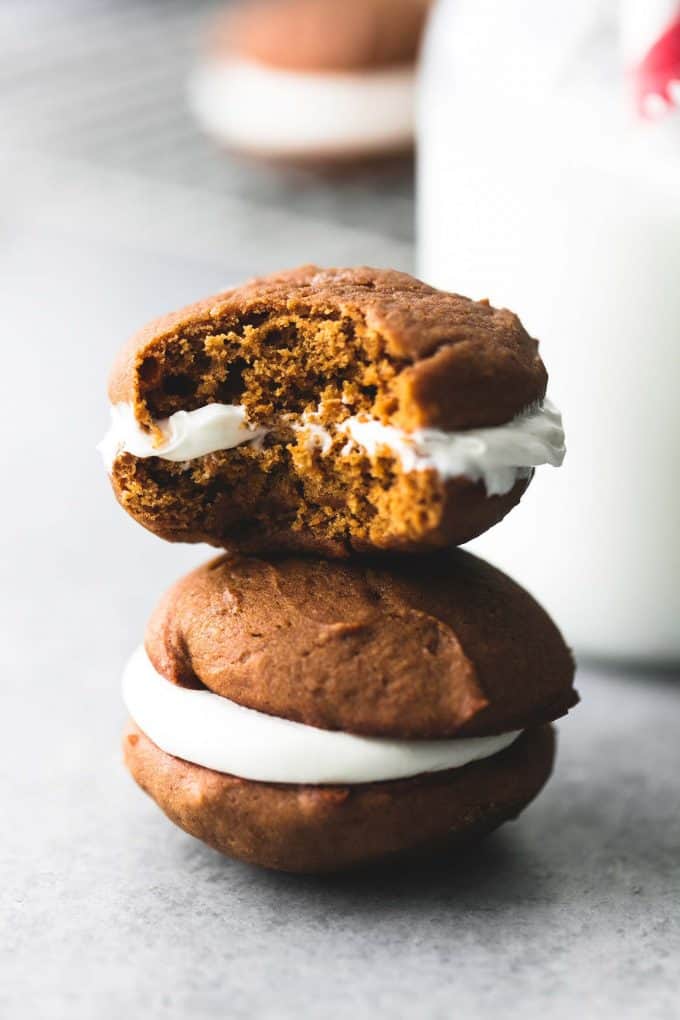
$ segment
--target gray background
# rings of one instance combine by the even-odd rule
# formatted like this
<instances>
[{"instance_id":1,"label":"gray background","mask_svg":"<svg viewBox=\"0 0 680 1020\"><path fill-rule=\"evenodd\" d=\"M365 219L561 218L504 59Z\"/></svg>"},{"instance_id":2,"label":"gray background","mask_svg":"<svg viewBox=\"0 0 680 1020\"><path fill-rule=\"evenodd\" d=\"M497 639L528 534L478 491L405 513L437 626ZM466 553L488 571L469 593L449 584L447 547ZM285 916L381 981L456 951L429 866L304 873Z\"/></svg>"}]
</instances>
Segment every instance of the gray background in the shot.
<instances>
[{"instance_id":1,"label":"gray background","mask_svg":"<svg viewBox=\"0 0 680 1020\"><path fill-rule=\"evenodd\" d=\"M408 168L334 182L248 169L227 160L196 135L183 107L183 83L199 37L203 5L171 3L5 3L0 6L1 149L0 222L2 468L0 625L2 730L0 757L5 803L0 848L1 945L0 1016L14 1018L344 1017L680 1017L680 820L678 715L680 688L671 677L589 666L579 672L583 703L560 727L560 755L554 781L525 815L466 856L419 866L321 880L264 873L222 858L170 825L121 768L119 672L160 592L182 571L206 557L206 549L165 546L126 518L115 505L93 447L106 426L105 377L115 348L146 318L258 271L304 260L412 265L411 184Z\"/></svg>"}]
</instances>

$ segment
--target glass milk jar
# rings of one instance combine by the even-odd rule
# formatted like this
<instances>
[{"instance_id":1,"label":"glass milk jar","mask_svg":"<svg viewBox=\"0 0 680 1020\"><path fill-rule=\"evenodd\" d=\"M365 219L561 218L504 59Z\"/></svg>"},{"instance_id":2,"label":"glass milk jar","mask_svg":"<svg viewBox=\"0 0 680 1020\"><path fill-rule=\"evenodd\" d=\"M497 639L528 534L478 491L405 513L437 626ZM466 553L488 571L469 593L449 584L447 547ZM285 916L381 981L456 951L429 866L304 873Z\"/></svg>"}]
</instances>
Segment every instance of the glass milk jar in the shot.
<instances>
[{"instance_id":1,"label":"glass milk jar","mask_svg":"<svg viewBox=\"0 0 680 1020\"><path fill-rule=\"evenodd\" d=\"M526 585L552 611L577 651L591 655L660 662L680 661L680 2L665 0L440 0L433 13L425 43L419 111L418 201L419 275L432 284L514 309L540 344L550 374L549 395L564 413L568 453L562 469L540 468L521 505L502 523L470 546Z\"/></svg>"}]
</instances>

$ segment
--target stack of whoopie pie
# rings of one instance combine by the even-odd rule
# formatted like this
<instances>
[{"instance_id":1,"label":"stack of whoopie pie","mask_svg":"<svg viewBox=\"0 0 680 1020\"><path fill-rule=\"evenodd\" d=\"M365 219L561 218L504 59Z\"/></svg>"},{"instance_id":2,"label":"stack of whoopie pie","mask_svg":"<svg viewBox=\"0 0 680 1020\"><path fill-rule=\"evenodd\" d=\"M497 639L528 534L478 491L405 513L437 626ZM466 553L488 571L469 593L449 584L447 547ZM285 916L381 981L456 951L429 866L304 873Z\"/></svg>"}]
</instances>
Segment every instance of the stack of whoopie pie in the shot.
<instances>
[{"instance_id":1,"label":"stack of whoopie pie","mask_svg":"<svg viewBox=\"0 0 680 1020\"><path fill-rule=\"evenodd\" d=\"M123 350L109 382L113 423L101 447L119 503L146 528L171 541L209 542L224 553L178 582L162 599L124 673L124 696L131 718L124 740L126 762L134 778L179 826L225 853L266 866L293 871L330 871L408 853L447 847L485 833L514 816L538 793L553 768L554 738L550 724L576 703L572 658L557 628L531 596L499 571L455 547L494 525L519 501L539 464L560 465L565 447L559 414L546 398L547 376L536 347L514 314L429 287L403 273L365 268L323 270L310 266L248 283L150 323Z\"/></svg>"}]
</instances>

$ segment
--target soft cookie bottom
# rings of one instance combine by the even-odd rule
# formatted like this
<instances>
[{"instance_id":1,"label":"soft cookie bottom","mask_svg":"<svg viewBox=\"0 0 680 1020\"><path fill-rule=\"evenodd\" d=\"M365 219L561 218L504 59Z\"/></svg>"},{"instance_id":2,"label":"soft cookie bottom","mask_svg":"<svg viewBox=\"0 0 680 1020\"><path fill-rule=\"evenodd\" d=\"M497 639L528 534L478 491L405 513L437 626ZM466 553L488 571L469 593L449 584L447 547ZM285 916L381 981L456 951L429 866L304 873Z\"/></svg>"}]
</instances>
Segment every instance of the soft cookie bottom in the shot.
<instances>
[{"instance_id":1,"label":"soft cookie bottom","mask_svg":"<svg viewBox=\"0 0 680 1020\"><path fill-rule=\"evenodd\" d=\"M291 872L312 873L340 871L407 854L444 851L485 835L515 816L537 795L551 774L555 751L555 734L550 724L528 730L503 752L465 767L403 780L353 785L312 786L257 782L219 773L174 757L161 750L131 721L125 731L123 745L126 765L139 786L147 792L175 824L224 854L264 867Z\"/></svg>"}]
</instances>

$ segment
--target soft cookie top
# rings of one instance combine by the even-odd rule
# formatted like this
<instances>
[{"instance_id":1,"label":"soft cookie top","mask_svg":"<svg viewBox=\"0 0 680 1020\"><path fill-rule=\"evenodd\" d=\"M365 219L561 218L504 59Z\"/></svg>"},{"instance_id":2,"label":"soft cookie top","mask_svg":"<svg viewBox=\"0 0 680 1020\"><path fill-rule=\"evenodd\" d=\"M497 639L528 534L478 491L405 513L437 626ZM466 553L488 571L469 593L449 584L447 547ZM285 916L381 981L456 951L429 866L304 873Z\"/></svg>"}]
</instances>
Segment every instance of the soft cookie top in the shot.
<instances>
[{"instance_id":1,"label":"soft cookie top","mask_svg":"<svg viewBox=\"0 0 680 1020\"><path fill-rule=\"evenodd\" d=\"M428 5L427 0L345 0L341 4L335 0L257 0L226 12L217 22L212 43L215 58L235 56L272 67L297 71L338 72L371 70L411 64L415 62Z\"/></svg>"},{"instance_id":2,"label":"soft cookie top","mask_svg":"<svg viewBox=\"0 0 680 1020\"><path fill-rule=\"evenodd\" d=\"M155 669L170 682L191 687L203 686L246 707L313 726L370 735L412 739L485 736L528 728L560 717L579 700L573 685L574 662L556 626L529 594L495 568L458 549L433 557L357 563L326 562L308 558L280 558L267 562L250 557L220 558L187 575L166 594L151 618L146 635L146 650Z\"/></svg>"},{"instance_id":3,"label":"soft cookie top","mask_svg":"<svg viewBox=\"0 0 680 1020\"><path fill-rule=\"evenodd\" d=\"M302 549L332 556L378 549L415 552L466 542L500 520L519 500L539 463L560 464L565 449L559 414L544 398L547 376L536 345L513 313L433 288L401 272L364 268L323 270L308 266L256 280L156 320L135 335L119 356L109 384L114 423L103 447L119 502L143 525L169 540L200 541L243 551Z\"/></svg>"},{"instance_id":4,"label":"soft cookie top","mask_svg":"<svg viewBox=\"0 0 680 1020\"><path fill-rule=\"evenodd\" d=\"M192 410L210 402L240 400L253 420L267 421L277 413L315 411L320 401L340 402L349 412L361 412L406 430L426 427L455 430L503 424L545 396L548 377L537 346L514 313L436 289L402 272L370 268L328 269L306 266L260 278L150 322L123 349L112 372L109 388L111 403L132 402L139 422L147 427L178 410Z\"/></svg>"}]
</instances>

